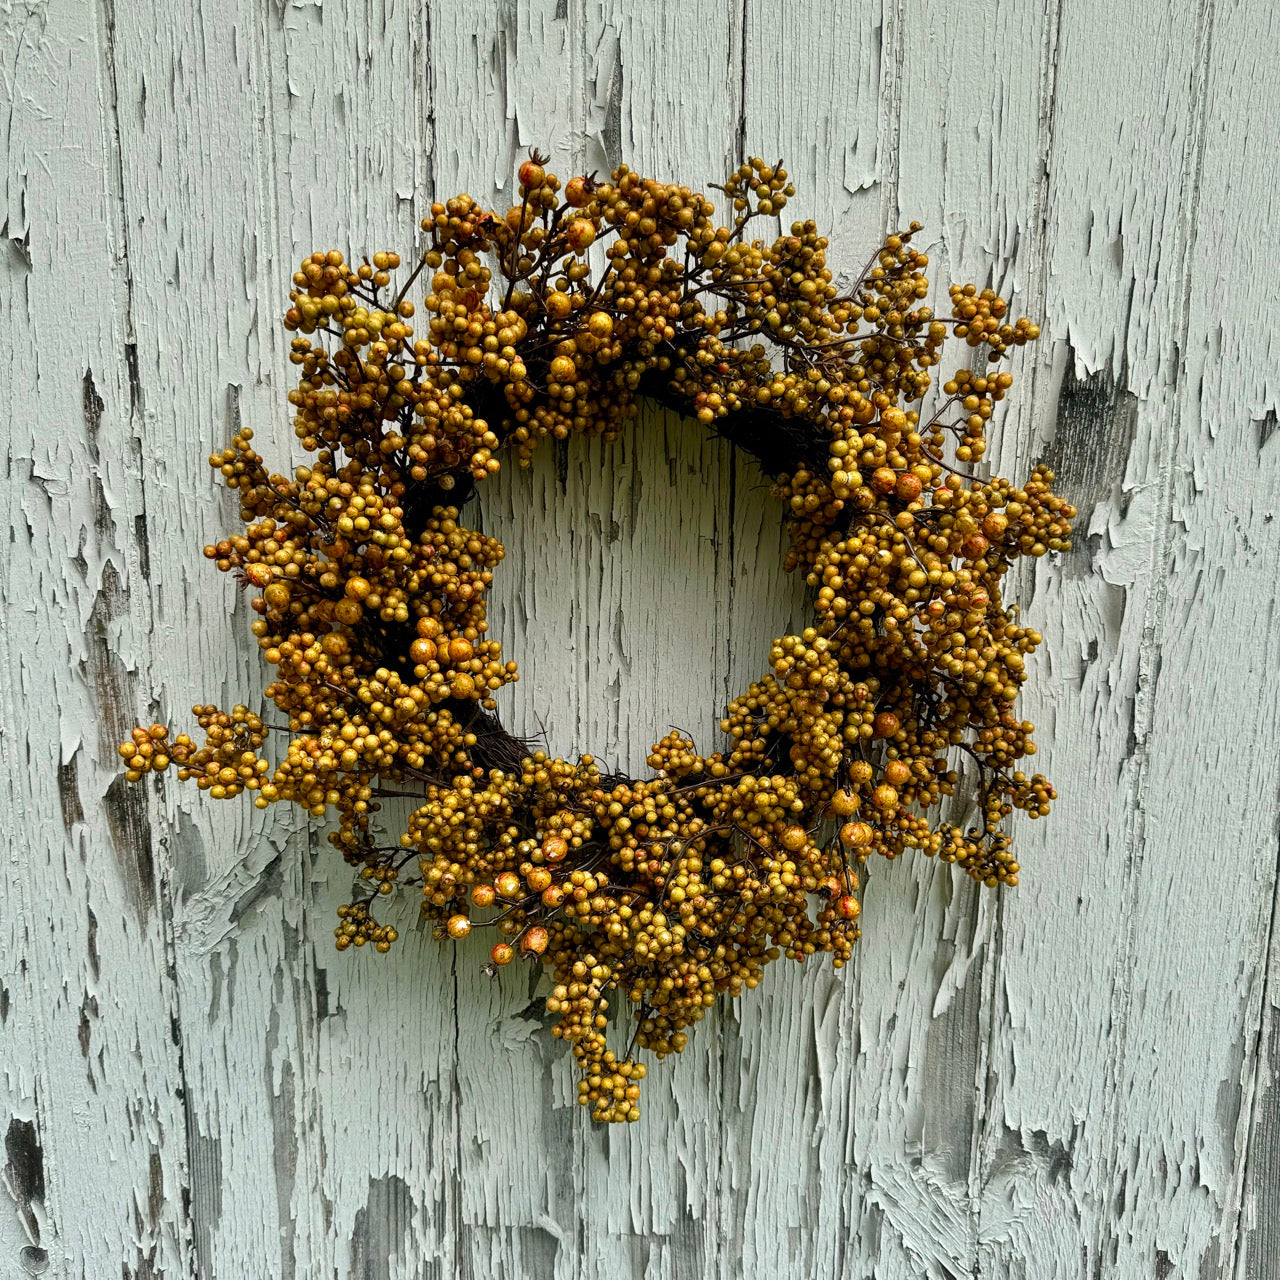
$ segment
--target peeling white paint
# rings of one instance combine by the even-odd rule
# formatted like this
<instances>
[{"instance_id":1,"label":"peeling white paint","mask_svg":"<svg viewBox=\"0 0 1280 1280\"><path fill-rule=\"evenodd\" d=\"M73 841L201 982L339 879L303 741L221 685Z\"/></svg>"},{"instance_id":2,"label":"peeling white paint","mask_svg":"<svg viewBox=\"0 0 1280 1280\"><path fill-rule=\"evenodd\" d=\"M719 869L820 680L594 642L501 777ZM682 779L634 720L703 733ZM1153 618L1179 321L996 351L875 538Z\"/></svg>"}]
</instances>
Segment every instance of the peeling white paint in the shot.
<instances>
[{"instance_id":1,"label":"peeling white paint","mask_svg":"<svg viewBox=\"0 0 1280 1280\"><path fill-rule=\"evenodd\" d=\"M0 1274L81 1277L854 1277L1280 1277L1280 947L1273 928L1277 843L1280 330L1274 320L1280 20L1266 0L1181 0L1119 12L1098 0L940 6L913 0L738 0L692 4L580 0L187 5L47 0L0 9L5 507L0 703L4 845L0 940ZM1046 638L1026 705L1062 800L1050 822L1020 827L1023 885L999 899L923 862L871 867L861 951L850 971L778 965L758 992L706 1019L680 1061L654 1067L640 1125L604 1132L570 1103L573 1075L523 974L484 979L480 946L446 950L411 930L391 958L337 956L329 941L345 878L318 834L282 813L205 804L183 789L123 793L112 747L135 719L181 718L193 701L249 697L261 682L240 599L198 553L236 514L203 462L243 419L277 457L297 456L284 395L291 374L276 317L296 258L315 247L410 249L429 200L460 189L501 201L517 154L537 142L565 173L628 164L691 183L716 181L741 149L785 158L799 189L793 209L832 228L832 265L848 275L888 224L924 219L936 276L992 281L1045 321L1043 353L1026 363L996 454L1007 475L1049 456L1082 514L1077 550L1023 576L1019 599ZM724 700L760 672L768 639L804 614L799 585L781 575L778 514L751 467L687 423L655 414L617 446L579 445L488 484L478 518L508 544L491 618L523 675L504 708L509 724L634 769L670 722L708 737Z\"/></svg>"}]
</instances>

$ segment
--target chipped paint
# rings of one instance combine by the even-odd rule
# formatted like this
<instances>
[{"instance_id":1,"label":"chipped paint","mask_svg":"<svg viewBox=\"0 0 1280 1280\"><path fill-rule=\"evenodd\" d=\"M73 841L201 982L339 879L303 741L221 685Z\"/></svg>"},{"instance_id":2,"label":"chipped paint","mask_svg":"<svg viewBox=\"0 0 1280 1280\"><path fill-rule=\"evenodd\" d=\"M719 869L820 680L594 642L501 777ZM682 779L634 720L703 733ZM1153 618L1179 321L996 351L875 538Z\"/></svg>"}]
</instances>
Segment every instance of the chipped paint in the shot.
<instances>
[{"instance_id":1,"label":"chipped paint","mask_svg":"<svg viewBox=\"0 0 1280 1280\"><path fill-rule=\"evenodd\" d=\"M0 1274L82 1277L760 1277L1280 1277L1280 951L1275 920L1280 694L1276 682L1280 352L1268 255L1280 232L1272 147L1280 129L1280 17L1267 0L1174 0L1117 17L1101 0L938 6L917 0L511 1L187 5L25 0L0 9L3 382L13 407L4 441L7 626L0 631L0 808L7 836L0 889ZM320 834L288 815L205 804L173 783L146 794L121 784L112 747L127 727L260 687L242 599L198 553L236 514L203 460L243 418L271 455L290 455L287 348L273 319L297 256L315 247L408 248L430 199L465 187L482 199L509 199L512 159L537 142L564 172L629 163L665 176L712 181L744 151L784 157L799 189L794 209L833 228L832 267L846 279L886 226L921 217L936 271L1012 290L1045 327L996 450L1006 475L1046 457L1083 514L1075 551L1024 576L1018 598L1046 639L1026 706L1062 799L1052 821L1020 828L1024 884L1000 899L911 860L870 868L863 949L847 972L780 964L757 993L709 1016L680 1060L654 1069L641 1124L604 1132L568 1103L573 1076L526 976L483 977L481 944L444 950L410 926L393 958L335 955L331 914L347 887ZM524 675L504 710L512 727L635 769L669 722L708 737L724 700L759 673L768 639L803 614L799 585L781 574L779 516L753 467L683 422L655 413L627 440L554 450L486 485L477 519L508 544L491 619Z\"/></svg>"}]
</instances>

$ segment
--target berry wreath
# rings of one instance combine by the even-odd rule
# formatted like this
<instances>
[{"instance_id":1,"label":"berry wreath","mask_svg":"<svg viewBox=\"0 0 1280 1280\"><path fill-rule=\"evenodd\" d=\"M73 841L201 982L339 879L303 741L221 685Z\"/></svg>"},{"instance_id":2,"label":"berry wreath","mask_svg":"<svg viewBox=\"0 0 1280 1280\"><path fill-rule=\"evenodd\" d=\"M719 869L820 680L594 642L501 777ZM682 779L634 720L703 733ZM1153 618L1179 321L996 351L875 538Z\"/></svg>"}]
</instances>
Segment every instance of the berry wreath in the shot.
<instances>
[{"instance_id":1,"label":"berry wreath","mask_svg":"<svg viewBox=\"0 0 1280 1280\"><path fill-rule=\"evenodd\" d=\"M171 766L217 800L252 791L260 808L282 800L339 820L329 839L360 875L354 900L338 909L337 946L388 950L398 934L371 910L416 861L422 913L444 938L494 928L493 967L522 955L552 970L548 1005L582 1072L577 1095L599 1121L636 1120L644 1067L634 1052L675 1053L718 996L756 986L768 961L825 952L841 967L859 936L858 864L915 847L990 886L1016 884L1019 868L1001 825L1015 808L1041 817L1056 795L1046 779L1014 768L1035 746L1013 707L1039 634L1018 624L1000 589L1013 560L1067 548L1074 509L1051 491L1052 473L1038 467L1024 486L978 476L991 414L1013 380L995 365L1039 332L991 290L955 284L945 318L925 306L927 257L911 244L920 224L886 238L848 290L835 287L816 225L800 221L770 243L745 238L751 222L779 214L794 193L783 167L752 158L719 186L734 216L718 227L706 195L618 168L607 183L580 175L561 185L535 151L519 170L520 202L498 215L464 194L431 206L422 258L398 286L399 255L381 251L353 267L336 251L311 253L294 276L284 327L293 334L295 432L314 459L288 476L268 473L245 428L209 462L238 493L245 530L204 550L254 592L252 631L276 676L265 692L288 723L276 726L245 708L194 707L204 744L155 724L119 748L130 781ZM524 465L540 439L581 434L613 439L645 398L679 409L753 456L783 499L791 533L787 563L813 588L813 625L773 641L767 673L725 708L725 748L704 757L680 730L653 745L648 779L605 773L590 755L556 760L503 730L494 695L518 676L486 633L485 594L503 546L460 522L460 508L509 446ZM965 828L925 816L956 789L960 761L976 773L977 823ZM609 996L616 989L634 1009L634 1035L620 1056L607 1047ZM921 413L944 342L961 338L976 369L957 368ZM395 795L418 803L398 839L378 829L379 799ZM425 332L415 332L412 288L427 268ZM288 744L275 764L260 752L276 729Z\"/></svg>"}]
</instances>

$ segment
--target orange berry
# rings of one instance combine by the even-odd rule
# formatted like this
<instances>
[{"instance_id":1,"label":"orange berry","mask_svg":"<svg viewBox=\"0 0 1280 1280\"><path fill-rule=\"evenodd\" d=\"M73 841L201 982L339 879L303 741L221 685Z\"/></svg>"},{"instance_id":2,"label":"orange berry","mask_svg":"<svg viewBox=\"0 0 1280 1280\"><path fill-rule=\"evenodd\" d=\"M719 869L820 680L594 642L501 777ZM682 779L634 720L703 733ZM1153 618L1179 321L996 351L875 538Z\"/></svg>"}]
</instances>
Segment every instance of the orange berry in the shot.
<instances>
[{"instance_id":1,"label":"orange berry","mask_svg":"<svg viewBox=\"0 0 1280 1280\"><path fill-rule=\"evenodd\" d=\"M903 760L892 760L885 767L885 780L894 787L900 787L906 785L911 779L911 769Z\"/></svg>"},{"instance_id":2,"label":"orange berry","mask_svg":"<svg viewBox=\"0 0 1280 1280\"><path fill-rule=\"evenodd\" d=\"M886 784L882 784L874 790L872 798L875 805L882 810L889 810L894 808L898 801L898 793L893 787Z\"/></svg>"},{"instance_id":3,"label":"orange berry","mask_svg":"<svg viewBox=\"0 0 1280 1280\"><path fill-rule=\"evenodd\" d=\"M833 796L829 806L833 815L841 817L849 817L858 810L858 800L848 790L839 790Z\"/></svg>"},{"instance_id":4,"label":"orange berry","mask_svg":"<svg viewBox=\"0 0 1280 1280\"><path fill-rule=\"evenodd\" d=\"M859 760L852 763L849 769L849 775L850 781L857 785L864 785L870 781L874 772L869 762Z\"/></svg>"},{"instance_id":5,"label":"orange berry","mask_svg":"<svg viewBox=\"0 0 1280 1280\"><path fill-rule=\"evenodd\" d=\"M895 486L895 493L898 498L908 502L913 501L919 497L922 491L922 485L919 477L909 472L898 476Z\"/></svg>"},{"instance_id":6,"label":"orange berry","mask_svg":"<svg viewBox=\"0 0 1280 1280\"><path fill-rule=\"evenodd\" d=\"M843 825L838 836L842 843L851 848L863 848L871 844L874 834L872 828L865 822L851 822Z\"/></svg>"},{"instance_id":7,"label":"orange berry","mask_svg":"<svg viewBox=\"0 0 1280 1280\"><path fill-rule=\"evenodd\" d=\"M886 711L876 715L873 724L873 731L876 737L885 738L894 736L900 730L900 722L898 717L895 713Z\"/></svg>"},{"instance_id":8,"label":"orange berry","mask_svg":"<svg viewBox=\"0 0 1280 1280\"><path fill-rule=\"evenodd\" d=\"M594 241L596 233L594 226L589 219L580 217L572 221L565 230L565 238L567 246L572 252L582 254Z\"/></svg>"}]
</instances>

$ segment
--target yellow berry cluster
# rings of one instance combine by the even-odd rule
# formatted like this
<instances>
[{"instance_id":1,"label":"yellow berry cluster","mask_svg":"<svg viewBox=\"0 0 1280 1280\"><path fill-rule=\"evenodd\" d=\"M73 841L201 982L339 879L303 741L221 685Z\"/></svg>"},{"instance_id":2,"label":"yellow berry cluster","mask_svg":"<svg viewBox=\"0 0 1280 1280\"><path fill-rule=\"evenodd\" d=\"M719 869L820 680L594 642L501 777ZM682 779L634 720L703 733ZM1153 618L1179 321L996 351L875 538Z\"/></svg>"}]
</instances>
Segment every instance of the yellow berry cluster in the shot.
<instances>
[{"instance_id":1,"label":"yellow berry cluster","mask_svg":"<svg viewBox=\"0 0 1280 1280\"><path fill-rule=\"evenodd\" d=\"M618 168L607 182L580 175L562 186L535 152L519 169L519 202L489 211L465 193L433 206L423 225L429 247L406 273L393 251L350 263L339 251L314 252L299 265L284 322L293 337L295 431L311 458L289 476L268 472L246 428L209 461L239 497L244 531L204 550L252 592L253 632L275 676L265 692L284 722L270 725L245 708L195 707L203 744L154 724L120 747L130 780L170 767L220 799L251 791L259 807L286 800L337 822L329 838L358 873L356 898L339 910L336 945L389 949L398 932L372 914L377 899L411 883L441 939L493 929L493 971L522 956L551 970L549 1008L580 1066L579 1098L599 1120L635 1120L644 1068L635 1052L674 1053L717 998L755 986L771 959L825 953L842 966L859 934L859 864L913 848L954 863L989 886L1016 883L1019 868L1001 824L1014 809L1043 816L1055 794L1046 780L1017 767L1036 747L1013 707L1039 636L1003 604L1002 580L1015 558L1066 549L1073 514L1041 467L1022 486L978 474L992 414L1013 380L992 366L1039 333L990 289L954 285L945 317L928 309L927 257L912 244L918 224L886 239L849 289L836 286L815 224L798 221L769 241L748 236L751 223L780 215L794 191L782 166L750 159L722 184L733 220L718 224L707 195ZM752 454L775 481L792 534L788 561L813 588L813 625L772 643L768 672L725 708L723 748L704 755L677 730L654 745L645 779L603 773L591 756L553 760L501 728L495 695L517 675L487 632L485 597L503 546L461 523L462 505L510 447L522 463L545 437L615 436L645 398L682 410ZM965 827L936 817L967 764L977 773L975 820ZM970 347L969 364L936 381L941 349L953 335ZM611 998L631 1008L628 1048L608 1047ZM381 801L407 795L416 805L402 832L387 832Z\"/></svg>"}]
</instances>

